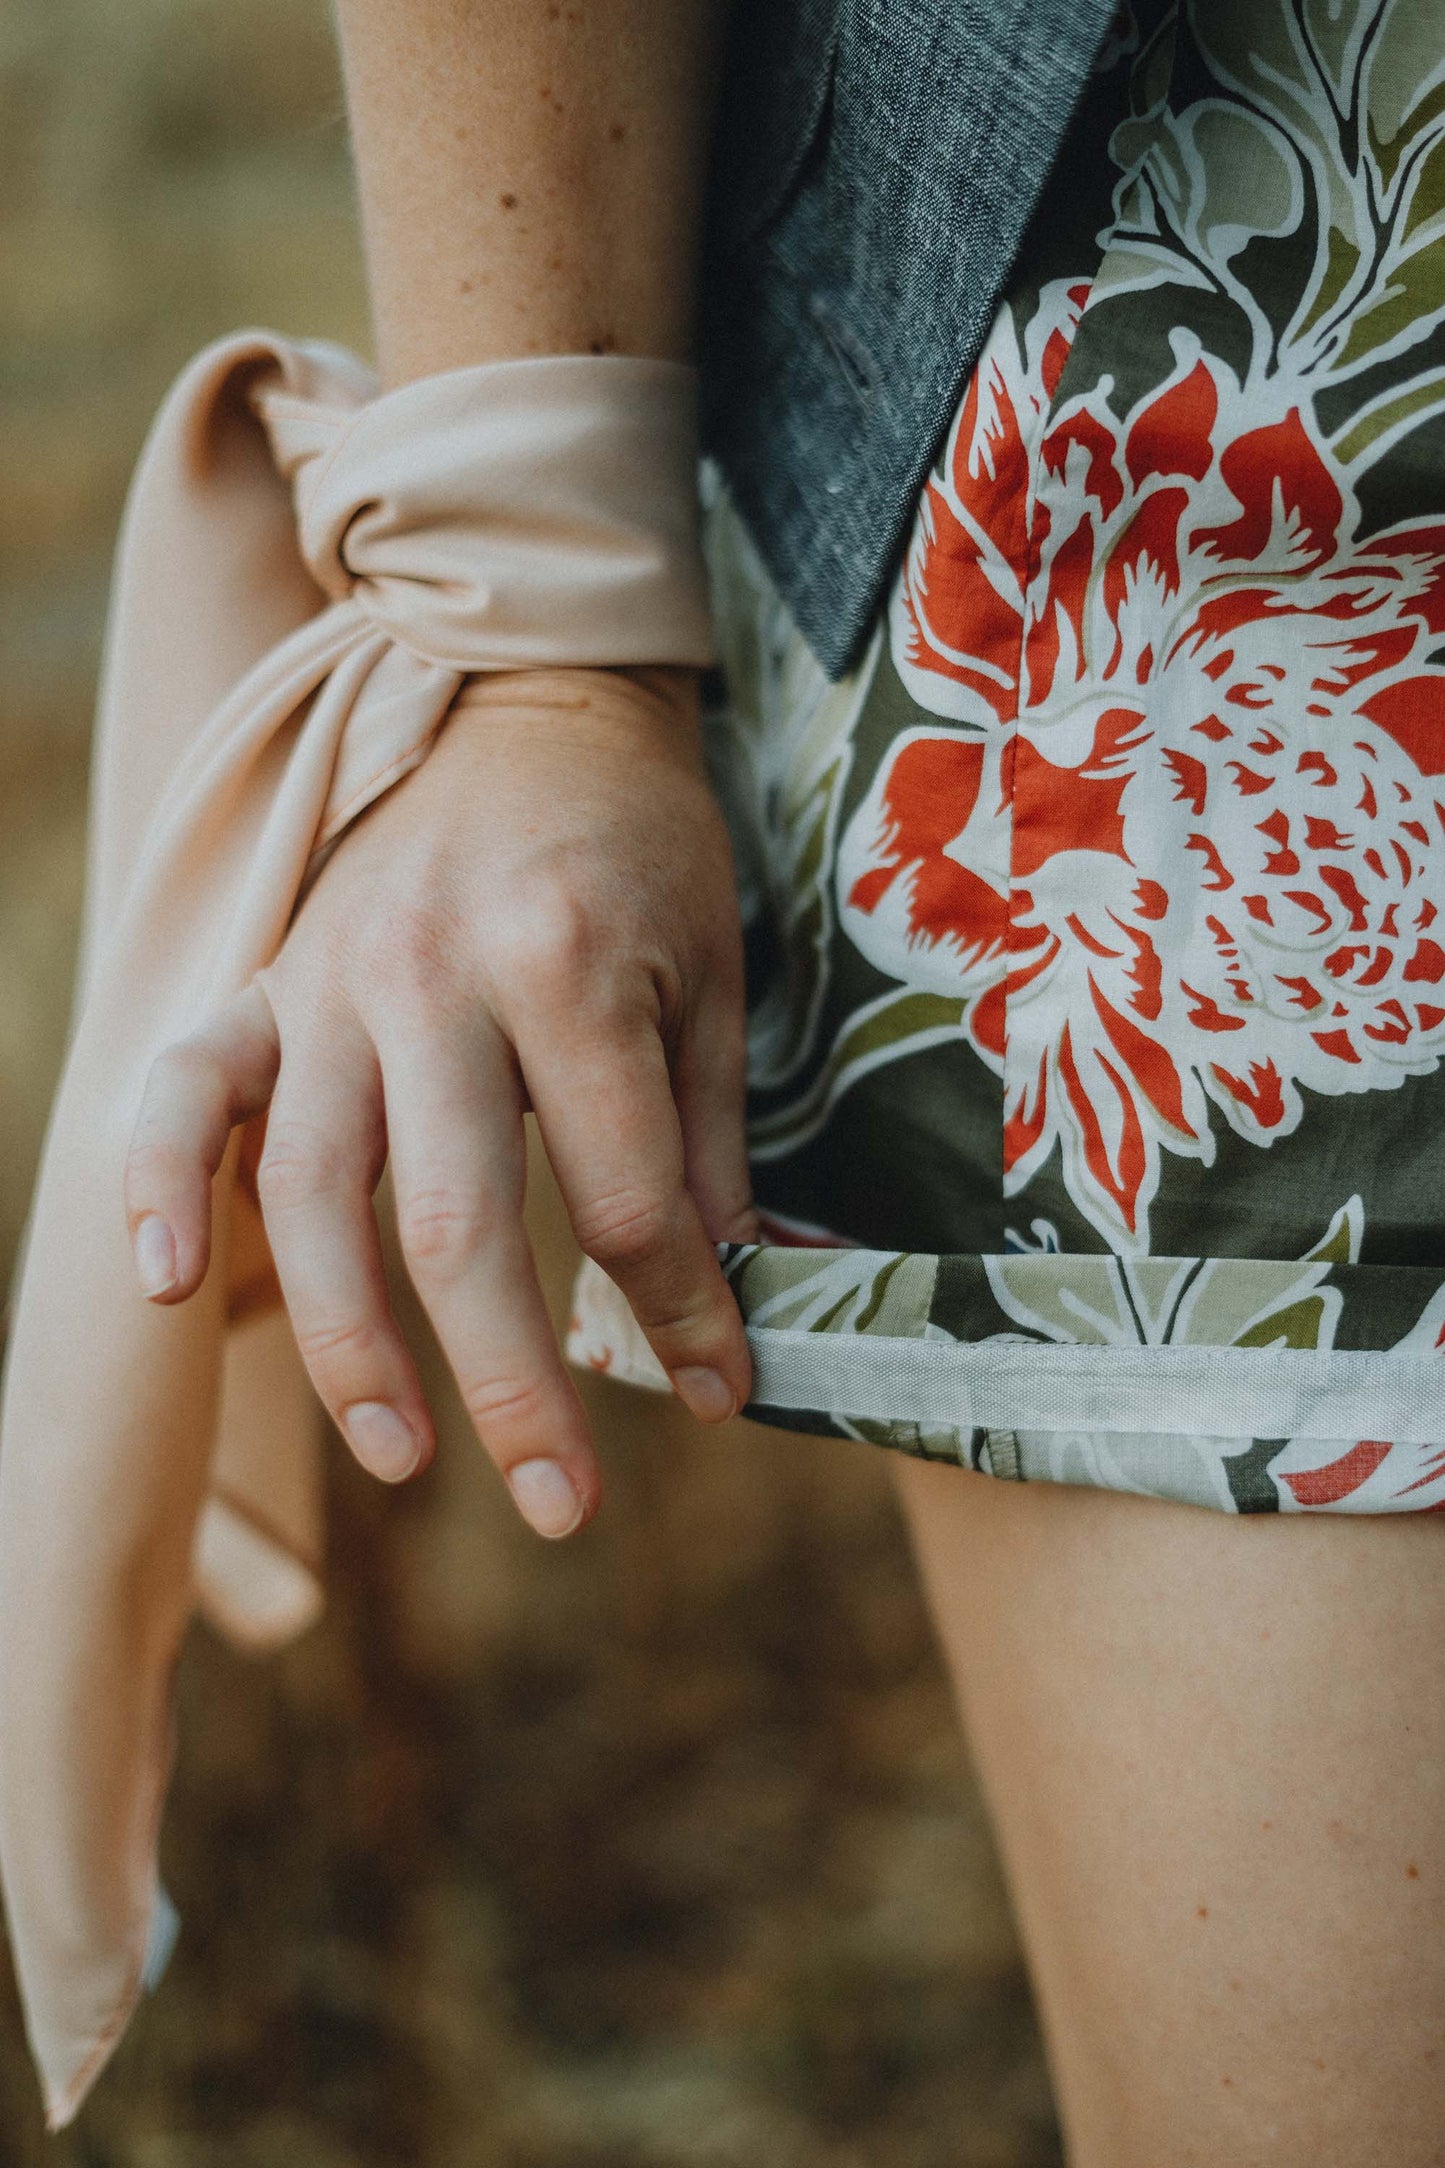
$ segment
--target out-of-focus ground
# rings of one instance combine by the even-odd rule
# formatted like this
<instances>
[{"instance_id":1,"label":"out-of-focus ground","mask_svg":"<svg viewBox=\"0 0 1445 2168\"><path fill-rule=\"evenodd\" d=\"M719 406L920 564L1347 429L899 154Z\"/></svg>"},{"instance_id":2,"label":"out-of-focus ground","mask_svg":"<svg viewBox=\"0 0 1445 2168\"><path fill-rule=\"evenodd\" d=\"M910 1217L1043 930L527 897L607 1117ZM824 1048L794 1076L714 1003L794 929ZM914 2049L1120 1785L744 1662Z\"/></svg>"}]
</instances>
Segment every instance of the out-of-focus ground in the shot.
<instances>
[{"instance_id":1,"label":"out-of-focus ground","mask_svg":"<svg viewBox=\"0 0 1445 2168\"><path fill-rule=\"evenodd\" d=\"M439 1466L405 1494L383 1493L334 1455L331 1609L324 1624L278 1662L250 1666L198 1633L183 1668L181 1758L163 1852L185 1927L174 1963L73 2135L45 2143L9 1981L0 1992L0 2164L120 2168L1026 2168L1059 2160L1032 2016L996 1867L914 1585L884 1470L867 1448L738 1427L706 1436L660 1405L599 1383L592 1390L611 1486L601 1521L570 1546L545 1548L517 1525L450 1409ZM246 320L365 342L361 281L332 48L320 0L5 0L0 43L0 1265L12 1257L64 1031L79 887L86 738L108 556L126 478L148 416L175 367L202 341ZM561 1302L572 1262L555 1200L542 1185L534 1217L549 1281Z\"/></svg>"}]
</instances>

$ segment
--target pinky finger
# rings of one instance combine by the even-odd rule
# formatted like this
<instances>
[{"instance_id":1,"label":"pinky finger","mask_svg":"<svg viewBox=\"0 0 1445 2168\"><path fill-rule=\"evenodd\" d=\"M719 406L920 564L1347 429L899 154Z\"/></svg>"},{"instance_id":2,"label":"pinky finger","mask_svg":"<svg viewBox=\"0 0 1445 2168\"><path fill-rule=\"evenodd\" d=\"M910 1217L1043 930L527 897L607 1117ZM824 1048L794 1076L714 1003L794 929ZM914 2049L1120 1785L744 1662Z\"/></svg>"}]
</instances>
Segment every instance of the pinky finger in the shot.
<instances>
[{"instance_id":1,"label":"pinky finger","mask_svg":"<svg viewBox=\"0 0 1445 2168\"><path fill-rule=\"evenodd\" d=\"M211 1181L223 1158L233 1127L265 1109L279 1070L279 1039L272 1009L259 984L251 985L202 1030L166 1049L151 1066L126 1165L125 1204L135 1266L144 1295L158 1303L180 1303L202 1284L209 1262L211 1235Z\"/></svg>"}]
</instances>

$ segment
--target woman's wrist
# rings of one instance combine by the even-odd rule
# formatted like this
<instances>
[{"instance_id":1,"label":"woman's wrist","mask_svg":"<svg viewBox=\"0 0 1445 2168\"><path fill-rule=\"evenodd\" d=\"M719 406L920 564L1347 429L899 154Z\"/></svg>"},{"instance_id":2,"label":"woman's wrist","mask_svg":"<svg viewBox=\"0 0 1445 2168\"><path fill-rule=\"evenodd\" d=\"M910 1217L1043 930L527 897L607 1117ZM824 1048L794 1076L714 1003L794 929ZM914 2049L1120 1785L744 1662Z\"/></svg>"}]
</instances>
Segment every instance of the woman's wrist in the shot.
<instances>
[{"instance_id":1,"label":"woman's wrist","mask_svg":"<svg viewBox=\"0 0 1445 2168\"><path fill-rule=\"evenodd\" d=\"M696 387L692 370L679 364L633 357L542 356L437 373L368 399L362 371L335 352L260 335L232 343L237 368L252 369L269 352L274 366L256 375L248 397L295 498L301 554L323 593L356 601L369 621L422 661L462 674L559 665L707 664L713 654L708 589L698 530Z\"/></svg>"},{"instance_id":2,"label":"woman's wrist","mask_svg":"<svg viewBox=\"0 0 1445 2168\"><path fill-rule=\"evenodd\" d=\"M666 756L699 768L703 766L703 734L700 691L702 671L689 665L602 666L551 667L477 674L465 680L452 707L447 729L473 724L490 728L502 717L510 725L525 719L528 729L544 736L565 732L574 745L593 734L599 747L649 743Z\"/></svg>"}]
</instances>

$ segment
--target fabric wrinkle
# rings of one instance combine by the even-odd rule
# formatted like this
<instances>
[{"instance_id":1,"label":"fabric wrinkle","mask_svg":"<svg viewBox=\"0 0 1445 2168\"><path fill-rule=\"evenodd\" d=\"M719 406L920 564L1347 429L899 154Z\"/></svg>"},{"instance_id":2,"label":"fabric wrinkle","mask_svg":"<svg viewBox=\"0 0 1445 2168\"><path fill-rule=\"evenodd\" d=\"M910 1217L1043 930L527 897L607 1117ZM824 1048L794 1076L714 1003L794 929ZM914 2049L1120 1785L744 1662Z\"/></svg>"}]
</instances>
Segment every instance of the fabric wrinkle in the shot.
<instances>
[{"instance_id":1,"label":"fabric wrinkle","mask_svg":"<svg viewBox=\"0 0 1445 2168\"><path fill-rule=\"evenodd\" d=\"M122 1174L144 1080L156 1055L199 1027L271 963L301 896L350 820L423 759L468 674L523 666L704 665L712 655L710 612L697 540L695 378L682 364L573 355L454 371L385 393L351 356L262 333L241 333L195 358L165 401L140 460L122 528L101 680L82 970L74 1031L42 1158L7 1356L0 1463L0 1867L25 2014L53 2125L67 2122L125 2024L156 1939L155 1834L168 1768L174 1659L196 1606L245 1646L273 1646L316 1616L322 1548L318 1412L277 1297L253 1190L235 1179L247 1138L234 1136L216 1183L212 1268L197 1294L169 1310L145 1303L135 1284L123 1209ZM579 538L566 558L531 543L562 531Z\"/></svg>"}]
</instances>

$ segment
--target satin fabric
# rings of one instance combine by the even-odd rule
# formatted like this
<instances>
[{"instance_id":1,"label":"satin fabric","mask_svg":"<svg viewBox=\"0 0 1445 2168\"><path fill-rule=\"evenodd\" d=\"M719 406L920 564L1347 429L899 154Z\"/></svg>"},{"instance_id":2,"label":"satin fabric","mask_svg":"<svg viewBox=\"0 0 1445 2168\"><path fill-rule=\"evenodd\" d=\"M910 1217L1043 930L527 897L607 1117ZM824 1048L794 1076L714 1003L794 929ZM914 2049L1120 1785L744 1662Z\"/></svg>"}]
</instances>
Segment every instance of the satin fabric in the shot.
<instances>
[{"instance_id":1,"label":"satin fabric","mask_svg":"<svg viewBox=\"0 0 1445 2168\"><path fill-rule=\"evenodd\" d=\"M321 1541L318 1416L281 1312L246 1169L255 1139L240 1134L217 1180L214 1262L201 1292L177 1309L154 1308L138 1292L123 1213L122 1171L148 1067L274 957L299 897L348 821L424 758L466 674L532 665L705 664L712 652L696 526L695 375L683 365L621 357L560 356L453 371L381 395L363 365L339 351L259 333L232 337L197 357L168 396L141 460L122 529L99 705L82 967L72 1043L50 1124L15 1306L0 1435L0 1871L26 2018L52 2128L68 2122L122 2031L167 1932L154 1846L171 1757L172 1676L181 1637L197 1603L237 1641L265 1647L299 1630L319 1608Z\"/></svg>"}]
</instances>

